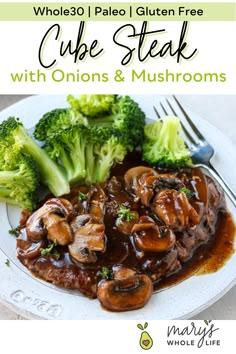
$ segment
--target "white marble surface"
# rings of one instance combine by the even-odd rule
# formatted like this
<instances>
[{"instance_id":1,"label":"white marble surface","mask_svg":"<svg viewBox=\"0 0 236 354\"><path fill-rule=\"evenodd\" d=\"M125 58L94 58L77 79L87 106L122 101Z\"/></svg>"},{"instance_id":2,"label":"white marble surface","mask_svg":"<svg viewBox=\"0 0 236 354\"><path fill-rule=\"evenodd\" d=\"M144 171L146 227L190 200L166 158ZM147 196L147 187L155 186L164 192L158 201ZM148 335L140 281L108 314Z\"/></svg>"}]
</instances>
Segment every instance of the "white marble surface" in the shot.
<instances>
[{"instance_id":1,"label":"white marble surface","mask_svg":"<svg viewBox=\"0 0 236 354\"><path fill-rule=\"evenodd\" d=\"M215 95L177 95L183 105L190 108L202 117L221 130L226 135L229 137L235 146L235 153L236 151L236 96L228 95L221 96ZM236 319L236 286L234 286L228 293L215 303L194 317L194 319L207 319L232 320ZM0 111L12 104L27 96L20 95L0 95ZM10 310L3 305L0 304L0 320L20 320L24 319L16 313Z\"/></svg>"}]
</instances>

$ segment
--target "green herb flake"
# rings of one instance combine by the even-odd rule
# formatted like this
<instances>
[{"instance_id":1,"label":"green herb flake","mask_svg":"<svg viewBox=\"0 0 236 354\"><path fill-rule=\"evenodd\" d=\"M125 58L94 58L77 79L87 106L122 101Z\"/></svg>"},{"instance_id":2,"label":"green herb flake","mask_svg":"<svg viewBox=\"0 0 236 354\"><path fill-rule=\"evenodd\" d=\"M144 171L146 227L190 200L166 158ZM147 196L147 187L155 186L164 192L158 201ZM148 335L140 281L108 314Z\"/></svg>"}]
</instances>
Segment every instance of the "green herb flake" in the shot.
<instances>
[{"instance_id":1,"label":"green herb flake","mask_svg":"<svg viewBox=\"0 0 236 354\"><path fill-rule=\"evenodd\" d=\"M5 262L5 265L8 267L10 267L10 260L8 258Z\"/></svg>"},{"instance_id":2,"label":"green herb flake","mask_svg":"<svg viewBox=\"0 0 236 354\"><path fill-rule=\"evenodd\" d=\"M18 236L19 232L19 228L17 227L15 228L13 228L8 231L9 234L14 236Z\"/></svg>"},{"instance_id":3,"label":"green herb flake","mask_svg":"<svg viewBox=\"0 0 236 354\"><path fill-rule=\"evenodd\" d=\"M190 198L194 196L195 194L195 192L194 192L189 189L185 187L182 188L178 191L185 193L188 199L189 198Z\"/></svg>"},{"instance_id":4,"label":"green herb flake","mask_svg":"<svg viewBox=\"0 0 236 354\"><path fill-rule=\"evenodd\" d=\"M79 193L78 200L81 202L85 200L87 198L87 194L80 192Z\"/></svg>"},{"instance_id":5,"label":"green herb flake","mask_svg":"<svg viewBox=\"0 0 236 354\"><path fill-rule=\"evenodd\" d=\"M111 280L115 277L114 276L112 269L110 269L106 267L102 267L101 271L99 271L97 272L97 276L103 277L102 278L102 279Z\"/></svg>"},{"instance_id":6,"label":"green herb flake","mask_svg":"<svg viewBox=\"0 0 236 354\"><path fill-rule=\"evenodd\" d=\"M133 212L128 208L123 205L120 205L117 213L120 218L124 221L128 221L128 222L134 219L135 216Z\"/></svg>"},{"instance_id":7,"label":"green herb flake","mask_svg":"<svg viewBox=\"0 0 236 354\"><path fill-rule=\"evenodd\" d=\"M60 253L57 251L52 252L54 248L54 247L58 245L57 240L54 240L48 247L44 248L40 248L41 255L44 256L51 256L49 255L55 256L58 260L60 257Z\"/></svg>"}]
</instances>

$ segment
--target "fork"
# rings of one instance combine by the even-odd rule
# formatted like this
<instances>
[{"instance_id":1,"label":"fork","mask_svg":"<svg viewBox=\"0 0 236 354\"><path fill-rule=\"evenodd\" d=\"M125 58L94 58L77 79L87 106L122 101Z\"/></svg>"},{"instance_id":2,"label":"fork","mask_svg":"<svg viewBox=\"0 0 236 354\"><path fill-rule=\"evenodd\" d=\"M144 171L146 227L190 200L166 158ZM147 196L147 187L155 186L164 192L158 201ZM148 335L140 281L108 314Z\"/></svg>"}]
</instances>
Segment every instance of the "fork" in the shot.
<instances>
[{"instance_id":1,"label":"fork","mask_svg":"<svg viewBox=\"0 0 236 354\"><path fill-rule=\"evenodd\" d=\"M180 103L174 95L173 97L181 112L184 117L193 131L197 138L195 139L194 135L190 133L185 126L182 120L181 121L182 128L185 135L189 143L185 142L190 151L192 160L195 167L205 168L211 176L212 175L222 188L225 192L235 207L236 207L236 195L218 171L214 167L211 162L211 158L213 157L214 153L214 149L207 141L199 130L195 125ZM174 115L177 116L176 112L168 99L166 99L167 104ZM163 104L160 101L160 105L165 115L169 115ZM154 106L154 110L158 118L158 119L162 119L160 114ZM182 118L178 116L180 120Z\"/></svg>"}]
</instances>

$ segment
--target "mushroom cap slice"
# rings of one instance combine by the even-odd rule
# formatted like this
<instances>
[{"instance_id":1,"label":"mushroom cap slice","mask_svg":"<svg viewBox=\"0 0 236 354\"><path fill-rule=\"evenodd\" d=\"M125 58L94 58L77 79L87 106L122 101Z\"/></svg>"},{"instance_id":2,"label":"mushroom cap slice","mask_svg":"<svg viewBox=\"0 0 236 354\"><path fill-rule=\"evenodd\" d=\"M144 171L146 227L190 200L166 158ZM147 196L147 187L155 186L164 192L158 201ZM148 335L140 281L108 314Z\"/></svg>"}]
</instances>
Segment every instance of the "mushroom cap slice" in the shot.
<instances>
[{"instance_id":1,"label":"mushroom cap slice","mask_svg":"<svg viewBox=\"0 0 236 354\"><path fill-rule=\"evenodd\" d=\"M105 247L104 240L104 236L105 228L103 224L88 224L86 225L81 227L75 234L76 243L79 248L87 248L91 251L103 251ZM73 247L72 244L71 247Z\"/></svg>"},{"instance_id":2,"label":"mushroom cap slice","mask_svg":"<svg viewBox=\"0 0 236 354\"><path fill-rule=\"evenodd\" d=\"M71 226L74 233L74 241L68 247L71 257L82 263L95 263L97 259L97 256L95 252L103 252L105 249L105 228L104 224L95 223L97 219L89 215L79 215L72 221Z\"/></svg>"},{"instance_id":3,"label":"mushroom cap slice","mask_svg":"<svg viewBox=\"0 0 236 354\"><path fill-rule=\"evenodd\" d=\"M88 205L88 214L90 214L97 218L100 222L102 222L104 217L104 205L107 198L106 195L100 185L92 185L87 195Z\"/></svg>"},{"instance_id":4,"label":"mushroom cap slice","mask_svg":"<svg viewBox=\"0 0 236 354\"><path fill-rule=\"evenodd\" d=\"M129 169L125 174L124 177L126 188L131 191L135 191L140 184L140 180L139 182L140 177L144 174L153 175L157 175L157 173L153 168L144 166L140 166Z\"/></svg>"},{"instance_id":5,"label":"mushroom cap slice","mask_svg":"<svg viewBox=\"0 0 236 354\"><path fill-rule=\"evenodd\" d=\"M178 178L176 177L176 173L163 173L165 174L161 174L148 176L145 178L145 185L155 190L156 192L163 189L179 189L183 187L184 187L184 185L182 181Z\"/></svg>"},{"instance_id":6,"label":"mushroom cap slice","mask_svg":"<svg viewBox=\"0 0 236 354\"><path fill-rule=\"evenodd\" d=\"M41 207L29 217L26 223L26 229L27 235L30 240L35 241L37 242L42 240L46 235L47 234L47 230L43 222L43 218L46 216L50 209L49 208Z\"/></svg>"},{"instance_id":7,"label":"mushroom cap slice","mask_svg":"<svg viewBox=\"0 0 236 354\"><path fill-rule=\"evenodd\" d=\"M21 257L25 259L32 259L37 257L41 255L41 251L40 253L41 248L43 248L45 244L45 240L41 240L41 241L35 243L28 240L26 232L26 230L25 228L21 230L16 242L17 246L16 248L18 257L21 258Z\"/></svg>"},{"instance_id":8,"label":"mushroom cap slice","mask_svg":"<svg viewBox=\"0 0 236 354\"><path fill-rule=\"evenodd\" d=\"M160 228L151 218L146 216L142 216L139 223L135 225L132 230L134 242L137 248L143 251L148 252L162 252L167 251L173 247L175 243L176 239L175 235L171 229L161 226Z\"/></svg>"},{"instance_id":9,"label":"mushroom cap slice","mask_svg":"<svg viewBox=\"0 0 236 354\"><path fill-rule=\"evenodd\" d=\"M136 271L123 265L119 264L118 265L114 265L112 268L113 275L115 279L120 280L125 279L129 277L134 276L136 273Z\"/></svg>"},{"instance_id":10,"label":"mushroom cap slice","mask_svg":"<svg viewBox=\"0 0 236 354\"><path fill-rule=\"evenodd\" d=\"M120 217L117 218L116 222L116 226L119 231L120 232L125 235L127 236L131 235L131 231L134 225L138 222L139 218L139 216L138 212L134 211L132 211L133 219L129 221L125 220L121 220L123 219Z\"/></svg>"},{"instance_id":11,"label":"mushroom cap slice","mask_svg":"<svg viewBox=\"0 0 236 354\"><path fill-rule=\"evenodd\" d=\"M33 241L39 241L43 239L47 234L47 229L44 223L45 218L50 214L54 213L60 216L65 220L69 220L73 213L73 207L71 203L67 200L63 198L52 198L45 202L43 206L34 212L28 219L26 223L26 229L28 238Z\"/></svg>"},{"instance_id":12,"label":"mushroom cap slice","mask_svg":"<svg viewBox=\"0 0 236 354\"><path fill-rule=\"evenodd\" d=\"M187 197L185 193L176 191L176 190L171 189L169 190L164 190L160 192L155 196L152 207L157 216L169 227L175 231L182 231L187 228L196 225L200 222L200 217L196 211L189 202Z\"/></svg>"},{"instance_id":13,"label":"mushroom cap slice","mask_svg":"<svg viewBox=\"0 0 236 354\"><path fill-rule=\"evenodd\" d=\"M70 244L73 240L73 234L70 226L66 220L60 216L56 214L52 213L50 213L45 216L44 220L44 224L47 230L47 239L51 241L55 241L56 240L58 245L64 246Z\"/></svg>"},{"instance_id":14,"label":"mushroom cap slice","mask_svg":"<svg viewBox=\"0 0 236 354\"><path fill-rule=\"evenodd\" d=\"M92 252L87 249L89 248L84 248L80 247L80 243L77 244L76 240L77 240L75 236L75 242L71 245L68 246L71 257L81 263L87 264L94 263L97 261L97 256L95 252Z\"/></svg>"},{"instance_id":15,"label":"mushroom cap slice","mask_svg":"<svg viewBox=\"0 0 236 354\"><path fill-rule=\"evenodd\" d=\"M152 168L144 166L140 166L129 169L124 176L125 183L126 185L126 189L128 190L137 196L145 206L149 206L150 202L154 195L153 188L150 187L145 184L145 181L148 176L155 176L159 174Z\"/></svg>"},{"instance_id":16,"label":"mushroom cap slice","mask_svg":"<svg viewBox=\"0 0 236 354\"><path fill-rule=\"evenodd\" d=\"M69 200L62 198L51 198L44 203L44 206L48 206L52 208L53 209L55 213L62 214L67 220L72 214L73 216L73 206Z\"/></svg>"},{"instance_id":17,"label":"mushroom cap slice","mask_svg":"<svg viewBox=\"0 0 236 354\"><path fill-rule=\"evenodd\" d=\"M119 274L116 278L116 272L114 271L115 278L112 280L101 280L98 285L97 296L103 308L112 311L120 312L121 311L128 311L138 309L144 306L149 300L152 295L153 291L153 284L151 280L147 275L143 274L139 274L132 270L130 272L126 269L123 273L121 270L117 273Z\"/></svg>"},{"instance_id":18,"label":"mushroom cap slice","mask_svg":"<svg viewBox=\"0 0 236 354\"><path fill-rule=\"evenodd\" d=\"M175 235L171 229L165 228L164 229L161 236L160 230L156 227L152 228L147 231L145 231L145 234L140 237L140 235L136 234L134 236L134 240L136 247L145 252L162 252L167 251L173 247L175 243L176 239Z\"/></svg>"},{"instance_id":19,"label":"mushroom cap slice","mask_svg":"<svg viewBox=\"0 0 236 354\"><path fill-rule=\"evenodd\" d=\"M156 192L163 189L172 188L179 188L183 186L182 181L176 177L176 173L172 173L160 174L152 168L143 166L138 166L127 171L124 177L127 189L133 192L140 200L142 204L148 207L149 206Z\"/></svg>"}]
</instances>

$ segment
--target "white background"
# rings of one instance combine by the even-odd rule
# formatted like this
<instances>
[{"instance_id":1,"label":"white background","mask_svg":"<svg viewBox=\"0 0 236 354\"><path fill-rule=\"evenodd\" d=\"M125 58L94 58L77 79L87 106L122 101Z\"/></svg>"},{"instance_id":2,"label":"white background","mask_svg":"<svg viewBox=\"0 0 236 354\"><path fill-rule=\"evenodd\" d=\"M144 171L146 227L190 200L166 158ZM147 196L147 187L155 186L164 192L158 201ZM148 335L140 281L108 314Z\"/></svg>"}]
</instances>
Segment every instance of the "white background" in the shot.
<instances>
[{"instance_id":1,"label":"white background","mask_svg":"<svg viewBox=\"0 0 236 354\"><path fill-rule=\"evenodd\" d=\"M9 322L5 322L1 329L1 346L9 353L13 353L16 349L19 354L26 354L34 352L34 354L41 354L43 350L48 353L86 353L96 352L117 354L124 353L146 353L139 345L139 340L142 332L137 327L138 322L134 321L110 321L109 324L105 322L91 321L78 321L74 322L66 321L62 322L58 321L46 322L35 321L32 326L32 322ZM193 346L167 346L167 327L174 325L182 329L187 326L191 326L190 322L182 321L149 321L147 330L153 339L153 346L148 353L178 353L199 353L203 354L214 353L214 354L223 353L231 354L235 353L234 336L234 329L230 321L213 321L214 328L220 328L209 338L207 337L209 344L212 339L220 340L221 346L209 346L204 345L199 349L196 344ZM197 344L199 336L175 336L180 340L184 339L188 340L193 339ZM196 328L206 328L204 321L195 321ZM19 330L19 323L20 323L25 332ZM8 340L13 336L15 340ZM144 321L139 322L143 325ZM38 339L39 335L42 338Z\"/></svg>"}]
</instances>

